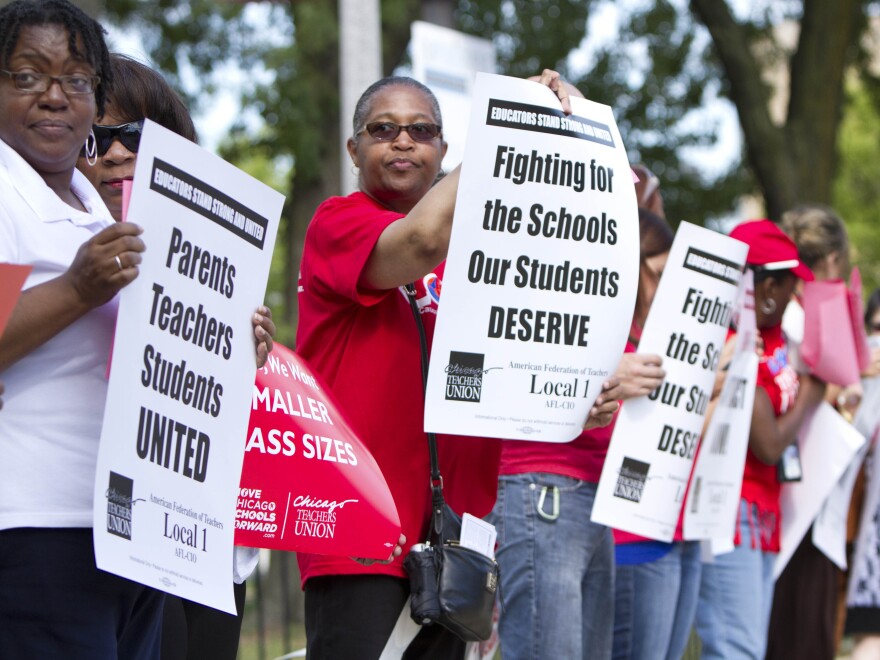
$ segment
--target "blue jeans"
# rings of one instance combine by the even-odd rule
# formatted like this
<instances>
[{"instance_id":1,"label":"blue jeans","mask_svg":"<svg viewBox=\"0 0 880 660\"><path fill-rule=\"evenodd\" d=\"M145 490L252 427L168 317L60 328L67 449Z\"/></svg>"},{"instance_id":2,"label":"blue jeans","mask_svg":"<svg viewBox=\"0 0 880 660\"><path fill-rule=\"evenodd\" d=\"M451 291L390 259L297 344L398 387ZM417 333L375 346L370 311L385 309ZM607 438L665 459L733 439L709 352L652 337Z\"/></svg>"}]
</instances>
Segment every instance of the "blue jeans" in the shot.
<instances>
[{"instance_id":1,"label":"blue jeans","mask_svg":"<svg viewBox=\"0 0 880 660\"><path fill-rule=\"evenodd\" d=\"M773 567L777 554L760 550L760 538L755 538L756 548L752 547L753 529L749 523L747 504L741 501L739 523L741 544L732 552L715 557L714 562L705 564L703 568L696 622L697 631L702 641L702 658L725 660L751 659L764 660L769 620L772 603L774 582ZM757 514L753 511L752 520L757 520Z\"/></svg>"},{"instance_id":2,"label":"blue jeans","mask_svg":"<svg viewBox=\"0 0 880 660\"><path fill-rule=\"evenodd\" d=\"M653 562L616 566L613 658L618 660L680 660L688 641L696 610L700 585L701 562L699 541L675 542L670 552Z\"/></svg>"},{"instance_id":3,"label":"blue jeans","mask_svg":"<svg viewBox=\"0 0 880 660\"><path fill-rule=\"evenodd\" d=\"M614 573L613 542L610 529L589 521L597 485L558 475L541 473L501 476L499 482L498 497L490 519L497 526L499 544L497 559L500 567L502 608L500 622L501 649L504 660L531 659L610 659L613 622L612 598Z\"/></svg>"}]
</instances>

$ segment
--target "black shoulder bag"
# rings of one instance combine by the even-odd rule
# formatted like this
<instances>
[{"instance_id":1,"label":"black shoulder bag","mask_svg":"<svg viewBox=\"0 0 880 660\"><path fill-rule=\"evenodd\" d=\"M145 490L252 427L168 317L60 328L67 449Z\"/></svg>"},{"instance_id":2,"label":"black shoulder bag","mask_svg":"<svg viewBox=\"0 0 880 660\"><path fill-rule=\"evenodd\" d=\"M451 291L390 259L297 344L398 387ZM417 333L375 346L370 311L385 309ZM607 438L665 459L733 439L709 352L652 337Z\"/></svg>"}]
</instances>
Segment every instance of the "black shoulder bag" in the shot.
<instances>
[{"instance_id":1,"label":"black shoulder bag","mask_svg":"<svg viewBox=\"0 0 880 660\"><path fill-rule=\"evenodd\" d=\"M413 545L403 563L409 575L411 592L411 615L414 621L422 625L437 623L447 628L464 641L484 641L491 635L493 610L498 582L498 566L495 560L480 553L460 545L461 519L446 503L443 494L443 482L439 466L436 438L433 433L427 433L430 461L430 485L432 496L432 519L427 541ZM405 288L419 331L423 385L427 384L428 357L426 336L415 298L415 287L411 284Z\"/></svg>"}]
</instances>

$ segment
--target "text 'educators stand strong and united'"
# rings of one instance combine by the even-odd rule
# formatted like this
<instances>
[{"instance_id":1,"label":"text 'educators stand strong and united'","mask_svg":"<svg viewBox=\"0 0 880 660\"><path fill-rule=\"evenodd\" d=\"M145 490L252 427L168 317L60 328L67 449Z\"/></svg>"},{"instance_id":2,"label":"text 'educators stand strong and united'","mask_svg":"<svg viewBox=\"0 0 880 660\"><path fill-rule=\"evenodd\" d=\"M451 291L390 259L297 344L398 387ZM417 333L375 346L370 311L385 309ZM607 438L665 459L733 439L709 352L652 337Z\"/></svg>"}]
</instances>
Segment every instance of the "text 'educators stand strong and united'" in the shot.
<instances>
[{"instance_id":1,"label":"text 'educators stand strong and united'","mask_svg":"<svg viewBox=\"0 0 880 660\"><path fill-rule=\"evenodd\" d=\"M572 99L573 115L565 116L547 88L524 81L479 73L457 202L430 367L426 411L426 429L442 433L563 442L576 438L592 405L623 351L637 286L638 256L638 219L629 165L610 108L581 99Z\"/></svg>"}]
</instances>

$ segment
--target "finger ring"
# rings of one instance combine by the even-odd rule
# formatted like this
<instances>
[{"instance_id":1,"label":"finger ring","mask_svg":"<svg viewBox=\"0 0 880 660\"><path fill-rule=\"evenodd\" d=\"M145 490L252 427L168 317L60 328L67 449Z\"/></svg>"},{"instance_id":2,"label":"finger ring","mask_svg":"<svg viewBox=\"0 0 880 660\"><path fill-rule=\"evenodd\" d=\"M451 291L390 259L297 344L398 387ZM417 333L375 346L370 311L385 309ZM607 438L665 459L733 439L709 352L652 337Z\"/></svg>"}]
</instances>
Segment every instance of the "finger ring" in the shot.
<instances>
[{"instance_id":1,"label":"finger ring","mask_svg":"<svg viewBox=\"0 0 880 660\"><path fill-rule=\"evenodd\" d=\"M114 257L116 264L117 264L120 271L122 271L124 268L119 255L118 254Z\"/></svg>"}]
</instances>

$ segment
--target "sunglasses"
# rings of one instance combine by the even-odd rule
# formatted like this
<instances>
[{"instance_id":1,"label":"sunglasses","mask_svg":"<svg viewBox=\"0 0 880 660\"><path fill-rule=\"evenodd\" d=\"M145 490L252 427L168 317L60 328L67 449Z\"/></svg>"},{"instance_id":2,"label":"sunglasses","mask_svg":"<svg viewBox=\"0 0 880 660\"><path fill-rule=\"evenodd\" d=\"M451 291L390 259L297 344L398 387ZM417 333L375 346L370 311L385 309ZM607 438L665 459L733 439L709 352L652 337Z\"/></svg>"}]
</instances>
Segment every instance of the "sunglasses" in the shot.
<instances>
[{"instance_id":1,"label":"sunglasses","mask_svg":"<svg viewBox=\"0 0 880 660\"><path fill-rule=\"evenodd\" d=\"M96 150L98 156L103 156L110 148L114 140L118 139L122 145L132 153L137 153L144 124L144 120L140 120L123 124L111 126L101 125L94 125L93 128L96 140Z\"/></svg>"},{"instance_id":2,"label":"sunglasses","mask_svg":"<svg viewBox=\"0 0 880 660\"><path fill-rule=\"evenodd\" d=\"M402 130L405 130L413 141L424 143L430 142L440 135L442 129L439 125L428 123L416 123L408 125L401 125L391 122L373 122L366 125L364 130L374 139L378 141L391 141L397 138Z\"/></svg>"}]
</instances>

